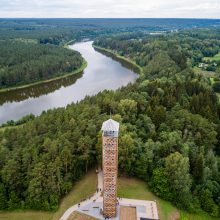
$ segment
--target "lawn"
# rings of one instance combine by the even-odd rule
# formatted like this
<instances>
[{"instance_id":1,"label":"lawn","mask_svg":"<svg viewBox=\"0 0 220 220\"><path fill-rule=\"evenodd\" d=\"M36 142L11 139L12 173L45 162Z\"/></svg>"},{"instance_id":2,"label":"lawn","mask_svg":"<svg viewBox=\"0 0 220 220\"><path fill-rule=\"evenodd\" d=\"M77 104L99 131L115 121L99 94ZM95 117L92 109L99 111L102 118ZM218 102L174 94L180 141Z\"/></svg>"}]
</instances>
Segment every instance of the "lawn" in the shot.
<instances>
[{"instance_id":1,"label":"lawn","mask_svg":"<svg viewBox=\"0 0 220 220\"><path fill-rule=\"evenodd\" d=\"M148 190L146 183L140 180L133 178L119 178L118 183L119 184L118 191L118 196L121 197L137 199L146 200L156 200L157 202L158 207L159 211L159 216L161 220L175 219L170 216L178 215L178 210L168 202L160 199Z\"/></svg>"},{"instance_id":2,"label":"lawn","mask_svg":"<svg viewBox=\"0 0 220 220\"><path fill-rule=\"evenodd\" d=\"M71 192L65 197L63 199L60 204L59 208L56 213L50 212L29 211L22 211L4 212L0 212L0 220L58 220L67 209L71 206L77 203L81 200L90 196L95 192L97 183L97 176L94 171L91 171L81 180L75 184Z\"/></svg>"},{"instance_id":3,"label":"lawn","mask_svg":"<svg viewBox=\"0 0 220 220\"><path fill-rule=\"evenodd\" d=\"M203 59L206 61L220 61L220 53L217 54L213 57L204 57Z\"/></svg>"},{"instance_id":4,"label":"lawn","mask_svg":"<svg viewBox=\"0 0 220 220\"><path fill-rule=\"evenodd\" d=\"M161 220L213 220L217 220L217 218L213 218L208 215L205 213L197 214L193 214L182 211L180 211L169 202L166 201L161 199L156 196L151 192L149 190L146 183L140 180L133 178L126 178L122 177L118 179L118 196L121 197L137 199L150 200L156 200L158 206L159 216Z\"/></svg>"},{"instance_id":5,"label":"lawn","mask_svg":"<svg viewBox=\"0 0 220 220\"><path fill-rule=\"evenodd\" d=\"M66 210L74 204L76 204L82 200L83 199L87 198L95 193L97 186L97 176L95 172L96 171L92 171L86 175L85 178L84 178L75 185L70 193L62 200L58 210L56 213L54 213L52 220L58 220Z\"/></svg>"},{"instance_id":6,"label":"lawn","mask_svg":"<svg viewBox=\"0 0 220 220\"><path fill-rule=\"evenodd\" d=\"M205 212L203 213L199 213L195 214L189 213L182 211L180 211L180 216L179 220L216 220L220 218L215 218L210 216L206 213Z\"/></svg>"},{"instance_id":7,"label":"lawn","mask_svg":"<svg viewBox=\"0 0 220 220\"><path fill-rule=\"evenodd\" d=\"M53 214L49 212L45 212L29 211L16 211L12 212L0 212L0 219L3 220L51 220L53 215Z\"/></svg>"},{"instance_id":8,"label":"lawn","mask_svg":"<svg viewBox=\"0 0 220 220\"><path fill-rule=\"evenodd\" d=\"M210 71L202 70L202 69L198 67L194 67L193 69L196 74L198 74L202 75L206 77L215 77L216 75L216 73L212 71Z\"/></svg>"},{"instance_id":9,"label":"lawn","mask_svg":"<svg viewBox=\"0 0 220 220\"><path fill-rule=\"evenodd\" d=\"M214 84L216 75L217 75L216 72L203 70L201 68L195 67L193 69L196 74L204 76L210 79L210 80L212 86Z\"/></svg>"},{"instance_id":10,"label":"lawn","mask_svg":"<svg viewBox=\"0 0 220 220\"><path fill-rule=\"evenodd\" d=\"M171 203L161 199L156 196L150 192L145 182L134 178L122 178L122 177L118 179L118 196L121 197L138 199L149 200L156 200L158 207L160 220L213 220L217 220L217 218L213 218L205 213L195 214L188 213L183 211L178 211ZM0 220L58 220L67 209L74 204L78 203L81 200L90 196L95 192L96 188L97 180L97 176L94 171L91 171L81 180L75 184L72 190L61 202L59 208L55 213L51 212L31 211L22 211L4 212L0 212Z\"/></svg>"}]
</instances>

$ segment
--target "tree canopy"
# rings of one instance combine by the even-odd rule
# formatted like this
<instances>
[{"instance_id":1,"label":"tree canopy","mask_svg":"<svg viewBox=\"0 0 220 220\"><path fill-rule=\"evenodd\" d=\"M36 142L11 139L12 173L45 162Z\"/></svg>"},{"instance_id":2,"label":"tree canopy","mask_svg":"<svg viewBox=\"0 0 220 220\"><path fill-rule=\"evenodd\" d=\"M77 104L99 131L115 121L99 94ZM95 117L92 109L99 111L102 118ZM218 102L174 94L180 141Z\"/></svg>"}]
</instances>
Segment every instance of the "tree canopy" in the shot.
<instances>
[{"instance_id":1,"label":"tree canopy","mask_svg":"<svg viewBox=\"0 0 220 220\"><path fill-rule=\"evenodd\" d=\"M78 52L69 50L64 48L51 45L42 45L34 42L30 42L18 40L8 40L4 41L0 41L0 52L1 50L0 59L0 88L21 85L30 83L62 75L69 72L76 70L81 67L83 63L83 59Z\"/></svg>"},{"instance_id":2,"label":"tree canopy","mask_svg":"<svg viewBox=\"0 0 220 220\"><path fill-rule=\"evenodd\" d=\"M143 71L135 83L114 91L105 91L91 97L87 97L81 102L69 105L65 108L60 108L44 112L39 116L27 121L21 126L16 128L10 127L0 132L0 209L32 208L33 209L52 210L57 208L61 198L70 191L73 182L86 173L89 168L101 163L101 139L100 130L102 122L108 118L108 113L112 111L114 119L120 122L119 151L119 175L135 176L146 181L157 195L173 203L181 208L192 211L204 210L213 216L219 217L220 197L219 146L220 126L219 115L220 111L218 97L214 91L210 82L205 76L196 74L192 68L192 56L186 53L185 49L189 46L188 52L192 51L194 55L193 44L186 46L186 42L181 42L179 37L181 34L193 38L197 33L184 31L180 33L160 36L126 34L97 39L94 44L107 48L132 60L143 67ZM211 33L208 37L203 31L197 38L203 40L213 38L218 41Z\"/></svg>"}]
</instances>

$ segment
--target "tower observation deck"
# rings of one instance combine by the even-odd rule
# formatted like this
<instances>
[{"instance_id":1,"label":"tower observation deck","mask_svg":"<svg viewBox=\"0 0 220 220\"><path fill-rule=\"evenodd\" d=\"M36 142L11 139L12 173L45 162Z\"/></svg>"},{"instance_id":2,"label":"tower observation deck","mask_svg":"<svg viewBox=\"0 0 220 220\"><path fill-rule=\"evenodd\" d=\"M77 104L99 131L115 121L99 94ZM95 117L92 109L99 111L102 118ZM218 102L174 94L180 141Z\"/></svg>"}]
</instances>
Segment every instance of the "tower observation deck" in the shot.
<instances>
[{"instance_id":1,"label":"tower observation deck","mask_svg":"<svg viewBox=\"0 0 220 220\"><path fill-rule=\"evenodd\" d=\"M115 217L117 213L117 185L118 163L118 141L119 127L119 123L111 119L109 119L103 123L102 128L103 135L102 138L102 147L103 169L103 215L106 217Z\"/></svg>"}]
</instances>

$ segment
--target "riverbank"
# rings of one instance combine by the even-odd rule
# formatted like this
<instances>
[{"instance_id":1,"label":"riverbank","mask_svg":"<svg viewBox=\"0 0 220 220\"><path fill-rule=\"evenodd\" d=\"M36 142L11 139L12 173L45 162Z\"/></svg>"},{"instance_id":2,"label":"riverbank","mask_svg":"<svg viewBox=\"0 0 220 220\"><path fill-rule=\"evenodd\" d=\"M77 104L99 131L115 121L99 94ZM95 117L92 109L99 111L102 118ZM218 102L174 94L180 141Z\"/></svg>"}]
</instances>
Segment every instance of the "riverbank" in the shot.
<instances>
[{"instance_id":1,"label":"riverbank","mask_svg":"<svg viewBox=\"0 0 220 220\"><path fill-rule=\"evenodd\" d=\"M65 43L64 43L63 47L67 49L71 49L69 47L69 45L75 44L73 43L76 43L76 40L74 39L69 41Z\"/></svg>"},{"instance_id":2,"label":"riverbank","mask_svg":"<svg viewBox=\"0 0 220 220\"><path fill-rule=\"evenodd\" d=\"M27 84L19 86L11 87L0 89L0 93L3 93L16 90L27 88L38 85L43 84L44 84L54 81L64 78L66 78L73 75L81 73L86 68L88 64L86 60L83 57L83 62L81 67L74 71L70 73L66 73L60 76L57 76L49 79L37 81L37 82Z\"/></svg>"},{"instance_id":3,"label":"riverbank","mask_svg":"<svg viewBox=\"0 0 220 220\"><path fill-rule=\"evenodd\" d=\"M98 46L93 44L92 46L100 52L108 53L116 58L120 61L120 60L125 62L133 66L137 69L139 74L143 73L143 68L135 63L135 62L127 58L116 53L112 50L101 47Z\"/></svg>"},{"instance_id":4,"label":"riverbank","mask_svg":"<svg viewBox=\"0 0 220 220\"><path fill-rule=\"evenodd\" d=\"M43 111L55 108L64 107L71 103L75 103L82 100L87 96L95 95L104 90L115 90L130 83L134 83L138 76L133 70L134 69L132 65L126 65L124 61L120 63L114 58L110 59L108 56L98 52L92 46L92 41L85 42L78 42L68 47L72 50L78 51L88 63L82 74L81 73L77 74L47 83L34 86L27 88L1 93L0 94L1 105L0 108L0 124L6 123L8 121L12 120L16 121L25 116L31 114L36 116L41 114ZM19 109L19 111L15 111L15 109Z\"/></svg>"}]
</instances>

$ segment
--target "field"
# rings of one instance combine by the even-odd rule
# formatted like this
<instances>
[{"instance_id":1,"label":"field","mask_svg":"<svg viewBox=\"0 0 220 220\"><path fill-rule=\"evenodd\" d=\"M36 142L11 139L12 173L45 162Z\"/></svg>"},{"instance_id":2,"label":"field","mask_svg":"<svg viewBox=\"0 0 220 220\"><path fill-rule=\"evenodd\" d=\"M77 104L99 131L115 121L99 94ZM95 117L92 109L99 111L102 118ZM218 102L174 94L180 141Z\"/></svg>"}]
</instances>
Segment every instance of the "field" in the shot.
<instances>
[{"instance_id":1,"label":"field","mask_svg":"<svg viewBox=\"0 0 220 220\"><path fill-rule=\"evenodd\" d=\"M184 211L180 211L180 216L179 220L216 220L219 218L214 218L205 213L194 214L185 212Z\"/></svg>"},{"instance_id":2,"label":"field","mask_svg":"<svg viewBox=\"0 0 220 220\"><path fill-rule=\"evenodd\" d=\"M137 199L150 200L155 200L157 203L159 211L159 216L161 220L213 220L217 220L217 218L210 217L210 216L205 213L197 214L193 214L182 211L183 210L180 211L169 202L166 201L159 198L149 191L149 190L145 182L142 181L134 178L119 178L118 182L119 186L118 191L118 196L121 197Z\"/></svg>"},{"instance_id":3,"label":"field","mask_svg":"<svg viewBox=\"0 0 220 220\"><path fill-rule=\"evenodd\" d=\"M202 70L201 68L195 67L193 69L196 74L204 76L210 79L211 86L212 85L213 85L215 81L214 80L217 74L215 72L211 71Z\"/></svg>"},{"instance_id":4,"label":"field","mask_svg":"<svg viewBox=\"0 0 220 220\"><path fill-rule=\"evenodd\" d=\"M220 53L217 54L213 57L204 57L204 60L207 61L220 61Z\"/></svg>"},{"instance_id":5,"label":"field","mask_svg":"<svg viewBox=\"0 0 220 220\"><path fill-rule=\"evenodd\" d=\"M65 197L63 199L60 204L59 208L56 213L49 212L29 211L24 211L4 212L0 212L0 220L58 220L66 210L67 209L74 204L78 203L81 200L88 197L94 193L96 189L97 179L97 177L94 171L92 171L88 174L80 181L75 185L70 193Z\"/></svg>"},{"instance_id":6,"label":"field","mask_svg":"<svg viewBox=\"0 0 220 220\"><path fill-rule=\"evenodd\" d=\"M148 190L146 183L137 179L131 178L119 178L118 184L119 182L118 195L120 197L131 198L135 199L148 200L156 200L159 210L159 215L160 219L165 220L176 219L171 217L174 216L178 216L178 210L168 202L160 199Z\"/></svg>"},{"instance_id":7,"label":"field","mask_svg":"<svg viewBox=\"0 0 220 220\"><path fill-rule=\"evenodd\" d=\"M215 77L216 73L211 71L202 70L202 69L198 67L194 67L193 69L196 74L198 74L208 77Z\"/></svg>"}]
</instances>

